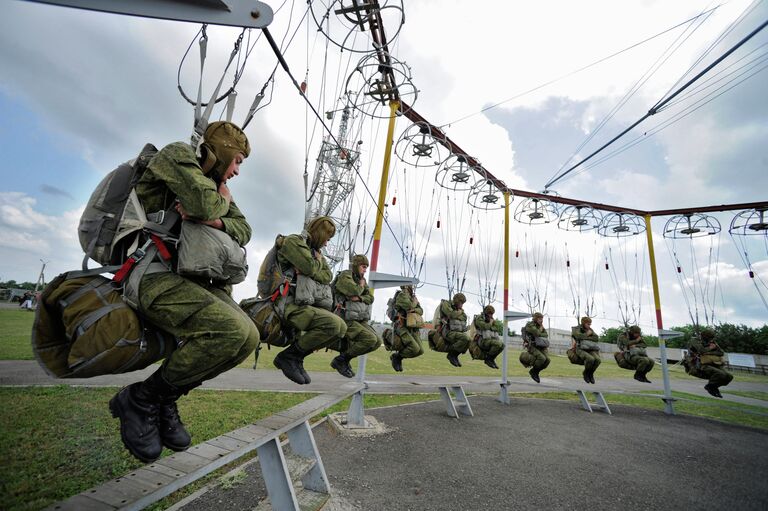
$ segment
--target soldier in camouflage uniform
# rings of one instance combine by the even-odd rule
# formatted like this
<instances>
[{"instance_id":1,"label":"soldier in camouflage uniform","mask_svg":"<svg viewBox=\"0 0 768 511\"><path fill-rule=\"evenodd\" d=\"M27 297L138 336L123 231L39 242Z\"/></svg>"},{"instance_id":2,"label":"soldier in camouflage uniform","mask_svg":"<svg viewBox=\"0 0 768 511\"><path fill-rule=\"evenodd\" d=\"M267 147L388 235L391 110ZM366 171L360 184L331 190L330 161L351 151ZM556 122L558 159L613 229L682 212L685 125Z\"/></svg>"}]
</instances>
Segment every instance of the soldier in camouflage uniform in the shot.
<instances>
[{"instance_id":1,"label":"soldier in camouflage uniform","mask_svg":"<svg viewBox=\"0 0 768 511\"><path fill-rule=\"evenodd\" d=\"M456 367L461 367L461 363L457 357L466 352L469 346L470 339L467 333L467 317L463 307L466 302L466 296L462 293L456 293L451 301L445 300L441 300L440 306L440 325L433 335L434 349L440 352L447 352L447 358L450 363Z\"/></svg>"},{"instance_id":2,"label":"soldier in camouflage uniform","mask_svg":"<svg viewBox=\"0 0 768 511\"><path fill-rule=\"evenodd\" d=\"M599 347L599 336L591 329L592 319L586 316L581 318L580 325L572 328L572 337L573 341L572 348L579 363L584 365L583 377L585 382L595 384L594 374L601 362Z\"/></svg>"},{"instance_id":3,"label":"soldier in camouflage uniform","mask_svg":"<svg viewBox=\"0 0 768 511\"><path fill-rule=\"evenodd\" d=\"M191 439L179 416L176 404L177 399L202 383L239 364L259 345L260 335L254 324L231 298L231 287L203 278L183 277L154 261L140 279L138 289L138 312L149 321L179 339L179 345L155 372L144 381L128 385L109 401L112 414L120 419L122 440L127 449L141 461L150 462L158 458L164 446L176 451L183 451L191 445ZM240 128L228 122L213 122L205 131L199 159L190 144L179 142L164 147L151 160L136 187L136 193L146 212L151 213L176 209L183 219L202 223L225 232L243 247L251 238L251 228L233 200L226 182L239 174L239 165L251 153L247 138Z\"/></svg>"},{"instance_id":4,"label":"soldier in camouflage uniform","mask_svg":"<svg viewBox=\"0 0 768 511\"><path fill-rule=\"evenodd\" d=\"M640 327L636 325L633 325L628 328L627 333L620 334L617 340L618 348L624 352L624 358L635 371L634 379L641 382L652 383L647 378L647 373L651 371L654 366L654 361L646 355L646 344L643 339Z\"/></svg>"},{"instance_id":5,"label":"soldier in camouflage uniform","mask_svg":"<svg viewBox=\"0 0 768 511\"><path fill-rule=\"evenodd\" d=\"M403 359L419 357L424 353L420 336L420 327L408 327L406 321L408 312L423 315L423 310L412 286L401 286L400 291L396 292L394 306L397 316L393 323L391 337L391 353L390 358L393 369L398 372L403 372L402 363Z\"/></svg>"},{"instance_id":6,"label":"soldier in camouflage uniform","mask_svg":"<svg viewBox=\"0 0 768 511\"><path fill-rule=\"evenodd\" d=\"M299 283L291 285L285 306L284 319L287 324L300 334L297 340L275 357L274 365L283 371L284 375L298 384L308 384L312 380L302 365L304 358L315 350L336 346L347 331L347 323L331 311L333 307L330 285L332 278L332 273L321 251L335 233L335 225L329 217L321 216L310 221L306 229L306 234L287 235L277 253L277 259L284 274L293 272L295 282L301 276L308 277L318 296L328 291L328 305L318 306L317 299L313 305L296 303Z\"/></svg>"},{"instance_id":7,"label":"soldier in camouflage uniform","mask_svg":"<svg viewBox=\"0 0 768 511\"><path fill-rule=\"evenodd\" d=\"M473 323L476 333L474 337L470 342L470 352L477 352L486 365L493 369L498 369L495 359L503 350L504 347L503 342L494 328L495 321L493 316L496 311L492 305L485 306L481 315L475 316Z\"/></svg>"},{"instance_id":8,"label":"soldier in camouflage uniform","mask_svg":"<svg viewBox=\"0 0 768 511\"><path fill-rule=\"evenodd\" d=\"M536 311L533 315L532 320L525 325L522 332L524 350L521 354L520 361L526 367L531 367L529 374L534 381L540 383L539 373L551 364L548 355L548 333L543 324L544 315Z\"/></svg>"},{"instance_id":9,"label":"soldier in camouflage uniform","mask_svg":"<svg viewBox=\"0 0 768 511\"><path fill-rule=\"evenodd\" d=\"M383 342L369 324L370 316L370 310L374 297L364 277L369 265L369 261L365 255L359 254L352 257L350 269L342 271L338 276L335 282L335 292L339 314L346 321L347 329L346 336L342 339L340 347L340 354L332 360L331 366L344 376L350 378L355 375L349 363L353 358L373 351L379 348Z\"/></svg>"},{"instance_id":10,"label":"soldier in camouflage uniform","mask_svg":"<svg viewBox=\"0 0 768 511\"><path fill-rule=\"evenodd\" d=\"M719 387L728 385L732 381L733 376L723 368L724 364L724 352L715 341L715 331L709 328L704 328L700 333L700 339L692 338L689 349L697 355L699 364L695 371L690 372L693 375L710 381L703 387L714 397L722 398Z\"/></svg>"}]
</instances>

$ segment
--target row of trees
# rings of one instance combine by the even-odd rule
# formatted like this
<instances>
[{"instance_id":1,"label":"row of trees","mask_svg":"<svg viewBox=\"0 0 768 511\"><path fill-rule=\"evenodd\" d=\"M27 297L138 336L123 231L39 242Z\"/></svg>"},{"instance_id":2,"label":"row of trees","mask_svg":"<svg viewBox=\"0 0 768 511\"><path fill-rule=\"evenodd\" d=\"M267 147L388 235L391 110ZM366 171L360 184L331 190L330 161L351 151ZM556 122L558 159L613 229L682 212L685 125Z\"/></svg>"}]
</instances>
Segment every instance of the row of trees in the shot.
<instances>
[{"instance_id":1,"label":"row of trees","mask_svg":"<svg viewBox=\"0 0 768 511\"><path fill-rule=\"evenodd\" d=\"M754 328L743 325L738 325L726 323L710 327L716 332L715 339L719 346L726 352L757 354L764 355L768 354L768 324L758 328ZM696 334L697 327L690 324L685 326L673 327L671 329L681 332L682 336L667 340L667 346L674 348L687 348L691 340ZM601 342L616 344L619 335L624 332L624 328L610 328L602 330ZM658 346L658 338L654 336L644 335L643 339L648 346Z\"/></svg>"},{"instance_id":2,"label":"row of trees","mask_svg":"<svg viewBox=\"0 0 768 511\"><path fill-rule=\"evenodd\" d=\"M10 280L6 281L0 281L0 289L17 289L34 290L36 284L31 282L26 282L20 283L14 280Z\"/></svg>"}]
</instances>

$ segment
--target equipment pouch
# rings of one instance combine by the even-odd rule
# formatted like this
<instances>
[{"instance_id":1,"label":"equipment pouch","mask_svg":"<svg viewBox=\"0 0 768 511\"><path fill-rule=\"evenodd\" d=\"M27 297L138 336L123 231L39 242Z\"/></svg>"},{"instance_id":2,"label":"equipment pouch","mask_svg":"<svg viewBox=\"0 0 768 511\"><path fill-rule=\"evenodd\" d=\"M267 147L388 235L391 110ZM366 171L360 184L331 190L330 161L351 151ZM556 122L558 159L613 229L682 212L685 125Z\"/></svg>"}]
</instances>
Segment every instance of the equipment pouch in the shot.
<instances>
[{"instance_id":1,"label":"equipment pouch","mask_svg":"<svg viewBox=\"0 0 768 511\"><path fill-rule=\"evenodd\" d=\"M723 357L718 355L704 354L700 356L700 361L701 365L712 365L721 366L724 364Z\"/></svg>"},{"instance_id":2,"label":"equipment pouch","mask_svg":"<svg viewBox=\"0 0 768 511\"><path fill-rule=\"evenodd\" d=\"M548 338L542 337L537 337L535 338L534 339L534 346L539 349L545 349L549 347L549 343Z\"/></svg>"},{"instance_id":3,"label":"equipment pouch","mask_svg":"<svg viewBox=\"0 0 768 511\"><path fill-rule=\"evenodd\" d=\"M459 319L448 319L448 326L450 331L463 332L467 330L466 322Z\"/></svg>"},{"instance_id":4,"label":"equipment pouch","mask_svg":"<svg viewBox=\"0 0 768 511\"><path fill-rule=\"evenodd\" d=\"M233 285L244 281L248 271L248 267L245 250L227 233L204 224L191 221L184 221L181 228L181 232L178 244L178 274L183 276L204 277L224 284Z\"/></svg>"},{"instance_id":5,"label":"equipment pouch","mask_svg":"<svg viewBox=\"0 0 768 511\"><path fill-rule=\"evenodd\" d=\"M370 306L361 301L355 302L346 300L344 312L344 319L347 321L362 321L366 322L370 320Z\"/></svg>"},{"instance_id":6,"label":"equipment pouch","mask_svg":"<svg viewBox=\"0 0 768 511\"><path fill-rule=\"evenodd\" d=\"M582 339L584 340L579 341L579 348L585 351L599 351L600 348L598 343L590 340Z\"/></svg>"},{"instance_id":7,"label":"equipment pouch","mask_svg":"<svg viewBox=\"0 0 768 511\"><path fill-rule=\"evenodd\" d=\"M489 339L499 339L499 336L497 332L493 330L483 330L481 333L482 339L486 340Z\"/></svg>"},{"instance_id":8,"label":"equipment pouch","mask_svg":"<svg viewBox=\"0 0 768 511\"><path fill-rule=\"evenodd\" d=\"M645 348L641 347L632 347L630 348L629 349L629 355L632 356L636 356L638 355L643 356L647 356L647 353Z\"/></svg>"},{"instance_id":9,"label":"equipment pouch","mask_svg":"<svg viewBox=\"0 0 768 511\"><path fill-rule=\"evenodd\" d=\"M333 309L333 299L331 286L326 284L322 284L303 274L299 274L296 280L295 305L309 305L320 308L325 309L329 311Z\"/></svg>"},{"instance_id":10,"label":"equipment pouch","mask_svg":"<svg viewBox=\"0 0 768 511\"><path fill-rule=\"evenodd\" d=\"M252 298L241 301L239 305L251 319L259 331L261 341L273 346L283 347L287 346L293 342L293 330L283 326L282 320L284 303L277 304L269 299L262 299Z\"/></svg>"},{"instance_id":11,"label":"equipment pouch","mask_svg":"<svg viewBox=\"0 0 768 511\"><path fill-rule=\"evenodd\" d=\"M406 318L406 328L419 328L423 327L424 323L423 316L415 312L408 312Z\"/></svg>"}]
</instances>

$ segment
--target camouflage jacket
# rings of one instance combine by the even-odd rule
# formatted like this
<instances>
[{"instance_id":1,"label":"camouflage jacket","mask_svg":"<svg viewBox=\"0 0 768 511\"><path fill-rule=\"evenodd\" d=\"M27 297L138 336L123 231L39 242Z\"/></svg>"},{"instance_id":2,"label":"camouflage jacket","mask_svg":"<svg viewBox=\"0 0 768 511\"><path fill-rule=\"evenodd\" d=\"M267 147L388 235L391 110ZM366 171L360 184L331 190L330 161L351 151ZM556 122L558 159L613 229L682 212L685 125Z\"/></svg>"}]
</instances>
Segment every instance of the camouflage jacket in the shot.
<instances>
[{"instance_id":1,"label":"camouflage jacket","mask_svg":"<svg viewBox=\"0 0 768 511\"><path fill-rule=\"evenodd\" d=\"M137 184L136 193L146 212L151 213L170 209L176 200L180 202L186 213L192 217L201 220L210 220L221 219L226 232L241 246L245 246L250 240L252 231L244 216L234 202L227 201L218 191L218 185L214 180L204 175L191 146L182 142L175 142L161 149L150 161L146 170Z\"/></svg>"},{"instance_id":2,"label":"camouflage jacket","mask_svg":"<svg viewBox=\"0 0 768 511\"><path fill-rule=\"evenodd\" d=\"M354 296L359 297L361 301L367 305L373 304L374 298L366 281L362 287L359 283L360 277L351 270L344 270L339 274L335 284L335 292L345 301Z\"/></svg>"},{"instance_id":3,"label":"camouflage jacket","mask_svg":"<svg viewBox=\"0 0 768 511\"><path fill-rule=\"evenodd\" d=\"M467 318L465 311L462 309L454 309L451 302L447 300L441 300L440 309L441 314L444 318L449 319L454 319L462 321L466 324Z\"/></svg>"},{"instance_id":4,"label":"camouflage jacket","mask_svg":"<svg viewBox=\"0 0 768 511\"><path fill-rule=\"evenodd\" d=\"M547 330L543 326L538 326L534 321L530 321L523 327L523 334L524 340L531 340L537 337L547 338L548 334Z\"/></svg>"},{"instance_id":5,"label":"camouflage jacket","mask_svg":"<svg viewBox=\"0 0 768 511\"><path fill-rule=\"evenodd\" d=\"M713 342L705 345L699 339L693 338L692 339L689 346L691 350L701 355L709 355L718 356L722 357L725 354L721 347L716 343Z\"/></svg>"},{"instance_id":6,"label":"camouflage jacket","mask_svg":"<svg viewBox=\"0 0 768 511\"><path fill-rule=\"evenodd\" d=\"M331 283L332 279L332 272L325 259L320 252L319 259L315 257L316 251L309 247L305 238L297 234L284 237L283 242L277 253L277 259L284 272L290 268L294 268L300 273L309 277L319 283L327 285Z\"/></svg>"},{"instance_id":7,"label":"camouflage jacket","mask_svg":"<svg viewBox=\"0 0 768 511\"><path fill-rule=\"evenodd\" d=\"M475 317L473 321L475 328L478 332L490 330L494 330L493 328L494 324L494 320L491 316L490 320L486 320L484 314L480 314Z\"/></svg>"},{"instance_id":8,"label":"camouflage jacket","mask_svg":"<svg viewBox=\"0 0 768 511\"><path fill-rule=\"evenodd\" d=\"M418 314L423 314L423 310L416 296L409 295L407 291L402 291L397 293L397 296L395 302L395 308L403 317L408 312L414 312Z\"/></svg>"},{"instance_id":9,"label":"camouflage jacket","mask_svg":"<svg viewBox=\"0 0 768 511\"><path fill-rule=\"evenodd\" d=\"M585 331L581 325L572 328L572 336L577 342L583 340L589 340L595 342L599 342L599 336L593 330Z\"/></svg>"},{"instance_id":10,"label":"camouflage jacket","mask_svg":"<svg viewBox=\"0 0 768 511\"><path fill-rule=\"evenodd\" d=\"M631 348L646 348L647 346L641 335L638 339L630 340L626 333L623 333L618 336L617 341L618 348L622 350L627 350Z\"/></svg>"}]
</instances>

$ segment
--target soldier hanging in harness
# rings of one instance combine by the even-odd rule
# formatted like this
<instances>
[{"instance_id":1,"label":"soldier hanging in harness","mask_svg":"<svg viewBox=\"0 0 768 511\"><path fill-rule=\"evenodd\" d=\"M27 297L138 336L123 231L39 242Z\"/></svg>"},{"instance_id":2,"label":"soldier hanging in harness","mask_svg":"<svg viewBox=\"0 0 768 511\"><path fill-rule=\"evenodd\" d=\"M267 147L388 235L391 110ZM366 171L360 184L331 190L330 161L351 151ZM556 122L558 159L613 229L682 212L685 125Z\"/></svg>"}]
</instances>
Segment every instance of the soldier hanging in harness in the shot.
<instances>
[{"instance_id":1,"label":"soldier hanging in harness","mask_svg":"<svg viewBox=\"0 0 768 511\"><path fill-rule=\"evenodd\" d=\"M299 333L290 346L279 353L274 360L274 365L283 371L284 375L299 385L311 383L310 375L304 370L303 359L317 349L336 347L347 331L347 325L342 318L333 313L333 302L331 285L332 275L329 265L320 251L334 235L336 231L335 225L329 217L321 216L310 221L304 234L296 234L283 237L277 253L277 260L283 273L291 276L291 283L286 295L279 300L285 300L283 318L285 326Z\"/></svg>"},{"instance_id":2,"label":"soldier hanging in harness","mask_svg":"<svg viewBox=\"0 0 768 511\"><path fill-rule=\"evenodd\" d=\"M346 335L340 342L339 350L340 354L332 360L331 366L344 376L350 378L355 376L349 362L356 357L374 351L380 347L383 342L369 324L371 316L371 308L374 298L365 278L365 274L370 263L364 254L357 254L352 257L350 268L339 273L333 284L336 301L336 313L345 320L347 327Z\"/></svg>"},{"instance_id":3,"label":"soldier hanging in harness","mask_svg":"<svg viewBox=\"0 0 768 511\"><path fill-rule=\"evenodd\" d=\"M690 375L700 378L710 380L704 387L706 391L714 397L723 398L718 388L728 385L733 379L733 375L724 369L725 362L724 357L725 353L715 341L715 332L710 328L703 328L697 336L692 338L689 347L689 357L684 362L686 370Z\"/></svg>"},{"instance_id":4,"label":"soldier hanging in harness","mask_svg":"<svg viewBox=\"0 0 768 511\"><path fill-rule=\"evenodd\" d=\"M155 372L144 381L132 384L119 391L108 403L113 416L120 419L121 435L125 447L141 461L150 462L158 458L164 446L176 451L186 450L191 444L191 439L179 416L176 401L194 388L237 365L251 354L260 342L259 332L248 317L231 298L231 284L203 276L183 276L178 273L177 256L172 247L165 247L169 252L164 256L153 250L131 271L126 290L126 300L137 301L133 305L143 317L177 338L180 344ZM240 165L250 152L250 146L246 136L240 128L229 122L213 122L204 131L199 158L191 145L181 142L173 143L160 150L149 162L135 189L145 212L178 212L191 233L185 243L195 245L201 241L201 225L225 234L239 246L244 246L251 238L251 228L233 200L226 182L240 174ZM133 288L133 298L129 298L128 288Z\"/></svg>"},{"instance_id":5,"label":"soldier hanging in harness","mask_svg":"<svg viewBox=\"0 0 768 511\"><path fill-rule=\"evenodd\" d=\"M447 359L454 367L462 367L458 357L467 351L470 341L468 334L467 317L463 307L467 297L462 293L456 293L451 301L441 300L435 314L435 323L438 327L430 333L430 347L436 351L447 353Z\"/></svg>"},{"instance_id":6,"label":"soldier hanging in harness","mask_svg":"<svg viewBox=\"0 0 768 511\"><path fill-rule=\"evenodd\" d=\"M476 316L473 320L473 328L475 332L470 342L469 350L472 355L473 359L481 359L489 367L493 369L498 369L495 359L504 349L503 341L500 338L498 333L494 328L495 321L493 316L496 311L492 305L488 305L483 308L482 314Z\"/></svg>"},{"instance_id":7,"label":"soldier hanging in harness","mask_svg":"<svg viewBox=\"0 0 768 511\"><path fill-rule=\"evenodd\" d=\"M520 356L520 360L524 367L530 367L529 374L534 381L540 383L539 373L543 370L550 364L550 359L547 352L549 347L548 334L546 329L543 325L544 314L537 312L532 315L532 321L528 322L522 330L523 346L523 351Z\"/></svg>"},{"instance_id":8,"label":"soldier hanging in harness","mask_svg":"<svg viewBox=\"0 0 768 511\"><path fill-rule=\"evenodd\" d=\"M585 316L581 318L580 324L572 328L572 346L568 353L568 357L573 364L584 365L583 378L585 382L595 384L594 373L601 363L599 341L599 336L592 330L591 326L592 322L591 318Z\"/></svg>"},{"instance_id":9,"label":"soldier hanging in harness","mask_svg":"<svg viewBox=\"0 0 768 511\"><path fill-rule=\"evenodd\" d=\"M630 369L635 369L634 379L641 382L650 383L646 375L651 371L654 366L654 361L646 354L646 344L643 339L640 327L636 325L631 325L626 332L619 335L617 342L619 348L625 361Z\"/></svg>"},{"instance_id":10,"label":"soldier hanging in harness","mask_svg":"<svg viewBox=\"0 0 768 511\"><path fill-rule=\"evenodd\" d=\"M392 351L390 358L393 369L398 372L403 372L402 360L421 356L424 352L420 335L420 330L423 325L423 310L415 293L413 286L407 285L400 288L388 302L387 315L392 321L392 328L384 331L384 343L387 350Z\"/></svg>"}]
</instances>

